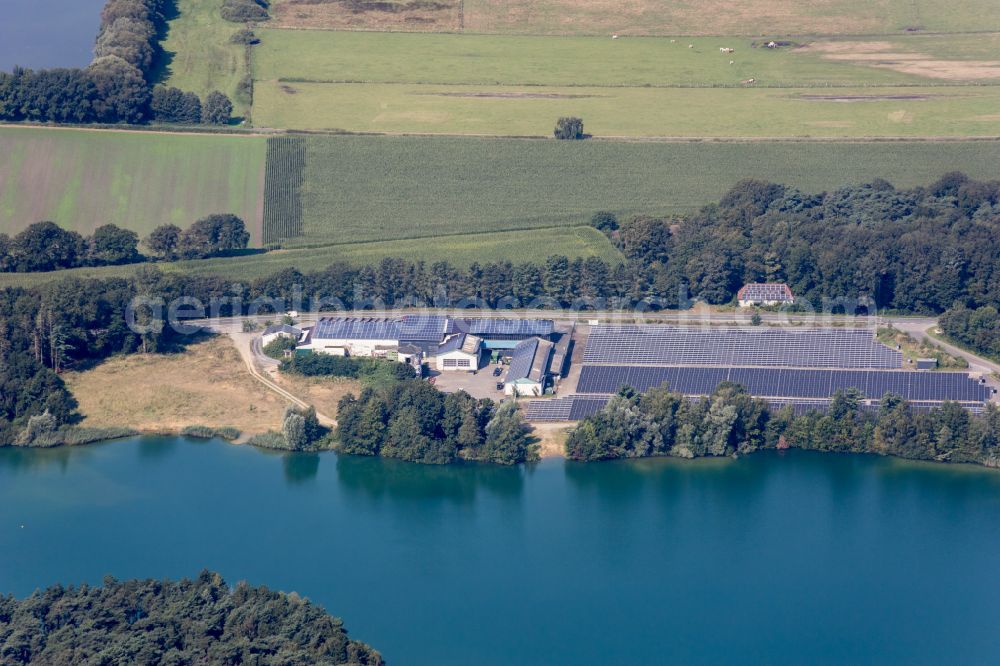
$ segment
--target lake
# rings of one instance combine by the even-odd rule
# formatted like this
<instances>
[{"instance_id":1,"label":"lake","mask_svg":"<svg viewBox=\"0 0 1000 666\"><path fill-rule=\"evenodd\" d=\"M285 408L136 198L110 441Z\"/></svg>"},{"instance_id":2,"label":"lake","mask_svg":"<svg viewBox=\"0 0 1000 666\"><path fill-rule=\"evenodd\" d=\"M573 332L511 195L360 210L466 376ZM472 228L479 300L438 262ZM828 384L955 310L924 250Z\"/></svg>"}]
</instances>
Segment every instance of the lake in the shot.
<instances>
[{"instance_id":1,"label":"lake","mask_svg":"<svg viewBox=\"0 0 1000 666\"><path fill-rule=\"evenodd\" d=\"M9 71L16 65L34 69L57 67L83 67L90 63L99 26L101 12L106 0L3 0L2 15L0 22L0 71Z\"/></svg>"},{"instance_id":2,"label":"lake","mask_svg":"<svg viewBox=\"0 0 1000 666\"><path fill-rule=\"evenodd\" d=\"M98 583L106 573L122 578L195 576L204 566L221 572L231 584L243 580L305 595L344 619L353 637L369 642L396 665L696 663L989 663L1000 653L1000 575L1000 471L808 452L765 453L738 460L681 461L671 460L578 464L552 459L530 468L467 466L439 468L329 454L274 454L226 444L170 438L142 438L72 449L42 450L0 449L0 592L24 595L56 581Z\"/></svg>"}]
</instances>

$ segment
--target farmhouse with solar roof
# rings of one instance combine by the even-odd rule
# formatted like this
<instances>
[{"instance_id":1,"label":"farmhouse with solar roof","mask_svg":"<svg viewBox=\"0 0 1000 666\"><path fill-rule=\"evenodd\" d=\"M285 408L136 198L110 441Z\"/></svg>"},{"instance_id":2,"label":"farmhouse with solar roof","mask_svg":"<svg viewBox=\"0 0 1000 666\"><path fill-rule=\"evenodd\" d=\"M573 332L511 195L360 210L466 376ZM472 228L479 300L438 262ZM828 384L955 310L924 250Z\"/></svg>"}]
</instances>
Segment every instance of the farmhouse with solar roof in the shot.
<instances>
[{"instance_id":1,"label":"farmhouse with solar roof","mask_svg":"<svg viewBox=\"0 0 1000 666\"><path fill-rule=\"evenodd\" d=\"M402 354L409 360L419 356L433 356L438 370L459 371L477 371L484 351L508 355L522 342L529 339L550 340L554 333L554 321L543 319L451 318L446 316L417 314L394 318L380 317L323 317L309 330L297 351L346 356L386 358L403 360Z\"/></svg>"},{"instance_id":2,"label":"farmhouse with solar roof","mask_svg":"<svg viewBox=\"0 0 1000 666\"><path fill-rule=\"evenodd\" d=\"M783 283L750 283L742 287L738 292L737 299L740 307L767 306L790 304L794 303L794 296L788 285Z\"/></svg>"}]
</instances>

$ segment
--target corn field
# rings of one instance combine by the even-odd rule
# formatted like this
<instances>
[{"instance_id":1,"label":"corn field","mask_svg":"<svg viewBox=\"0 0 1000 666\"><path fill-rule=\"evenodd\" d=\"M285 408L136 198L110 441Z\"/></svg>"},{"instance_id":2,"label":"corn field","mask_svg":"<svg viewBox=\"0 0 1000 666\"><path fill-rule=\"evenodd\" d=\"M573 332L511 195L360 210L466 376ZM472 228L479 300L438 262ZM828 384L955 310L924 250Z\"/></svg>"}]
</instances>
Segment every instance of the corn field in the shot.
<instances>
[{"instance_id":1,"label":"corn field","mask_svg":"<svg viewBox=\"0 0 1000 666\"><path fill-rule=\"evenodd\" d=\"M302 186L305 163L305 142L302 138L284 137L274 137L267 140L264 205L263 242L265 246L275 245L284 239L302 235L302 206L300 191Z\"/></svg>"}]
</instances>

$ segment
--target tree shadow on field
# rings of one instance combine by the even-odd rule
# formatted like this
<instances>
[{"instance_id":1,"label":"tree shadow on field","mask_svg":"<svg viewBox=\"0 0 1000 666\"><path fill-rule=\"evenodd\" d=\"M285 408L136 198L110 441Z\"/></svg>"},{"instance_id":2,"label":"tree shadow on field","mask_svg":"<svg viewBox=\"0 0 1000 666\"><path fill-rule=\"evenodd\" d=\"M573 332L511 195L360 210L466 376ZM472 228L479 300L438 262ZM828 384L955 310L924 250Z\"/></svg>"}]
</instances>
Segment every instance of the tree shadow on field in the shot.
<instances>
[{"instance_id":1,"label":"tree shadow on field","mask_svg":"<svg viewBox=\"0 0 1000 666\"><path fill-rule=\"evenodd\" d=\"M149 80L151 84L162 83L172 75L172 64L176 56L175 52L166 51L161 47L168 35L170 29L169 22L179 18L180 12L177 6L177 0L164 0L157 23L157 45L153 63L149 73Z\"/></svg>"}]
</instances>

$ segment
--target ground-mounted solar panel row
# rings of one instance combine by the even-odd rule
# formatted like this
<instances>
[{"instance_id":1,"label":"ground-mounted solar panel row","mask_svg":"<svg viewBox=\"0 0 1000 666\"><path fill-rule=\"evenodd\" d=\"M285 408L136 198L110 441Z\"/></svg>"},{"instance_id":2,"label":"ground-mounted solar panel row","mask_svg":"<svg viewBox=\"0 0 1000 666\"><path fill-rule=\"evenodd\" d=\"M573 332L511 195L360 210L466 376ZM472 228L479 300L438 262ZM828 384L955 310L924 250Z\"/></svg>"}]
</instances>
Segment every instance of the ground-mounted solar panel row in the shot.
<instances>
[{"instance_id":1,"label":"ground-mounted solar panel row","mask_svg":"<svg viewBox=\"0 0 1000 666\"><path fill-rule=\"evenodd\" d=\"M879 399L887 393L894 393L910 401L938 402L947 400L983 404L991 394L990 388L972 379L964 373L891 371L737 367L726 368L622 366L583 366L576 392L583 394L613 394L623 386L629 386L641 392L664 385L686 395L708 395L722 382L729 381L745 386L750 393L758 397L821 399L829 398L839 389L858 388L869 399Z\"/></svg>"},{"instance_id":2,"label":"ground-mounted solar panel row","mask_svg":"<svg viewBox=\"0 0 1000 666\"><path fill-rule=\"evenodd\" d=\"M869 329L818 329L736 328L680 326L599 325L591 329L583 359L584 363L642 365L705 365L828 368L871 368L896 369L902 366L902 354L877 342Z\"/></svg>"}]
</instances>

